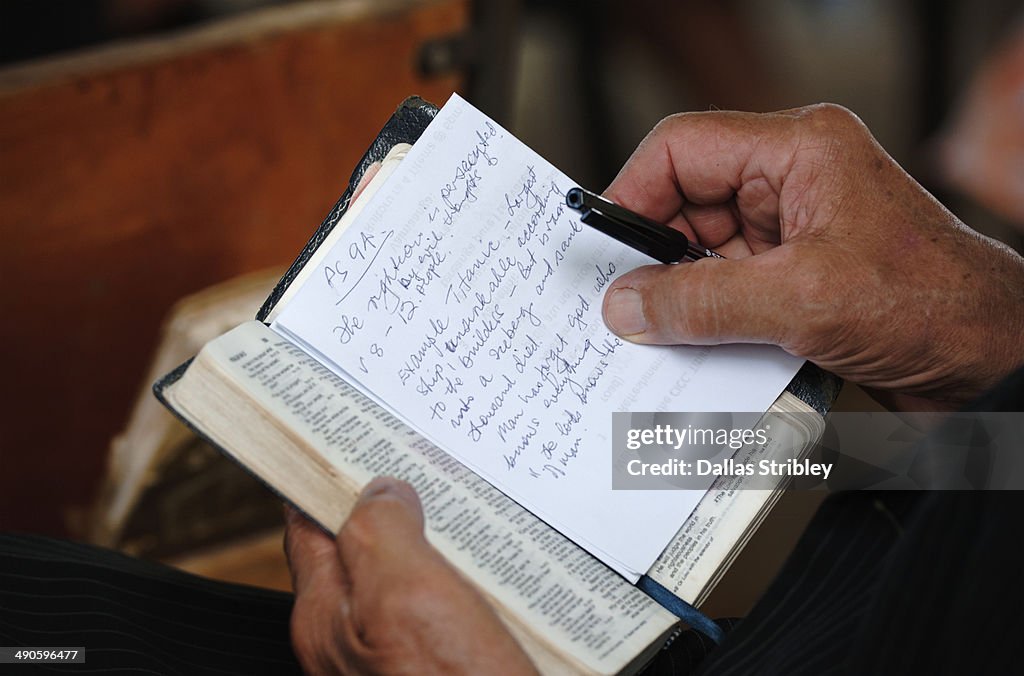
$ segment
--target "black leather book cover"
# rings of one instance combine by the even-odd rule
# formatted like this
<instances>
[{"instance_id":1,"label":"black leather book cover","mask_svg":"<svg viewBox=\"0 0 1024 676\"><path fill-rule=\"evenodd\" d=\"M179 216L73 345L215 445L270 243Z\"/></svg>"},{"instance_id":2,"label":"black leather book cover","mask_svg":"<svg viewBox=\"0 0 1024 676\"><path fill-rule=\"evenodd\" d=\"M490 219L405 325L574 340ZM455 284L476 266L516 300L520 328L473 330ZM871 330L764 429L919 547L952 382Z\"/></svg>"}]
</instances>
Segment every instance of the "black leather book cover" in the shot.
<instances>
[{"instance_id":1,"label":"black leather book cover","mask_svg":"<svg viewBox=\"0 0 1024 676\"><path fill-rule=\"evenodd\" d=\"M384 126L355 168L345 191L271 293L257 314L256 320L265 321L285 291L347 210L354 191L367 168L375 162L382 161L392 147L399 143L413 144L420 136L436 115L439 109L434 105L416 96L411 96L402 102Z\"/></svg>"}]
</instances>

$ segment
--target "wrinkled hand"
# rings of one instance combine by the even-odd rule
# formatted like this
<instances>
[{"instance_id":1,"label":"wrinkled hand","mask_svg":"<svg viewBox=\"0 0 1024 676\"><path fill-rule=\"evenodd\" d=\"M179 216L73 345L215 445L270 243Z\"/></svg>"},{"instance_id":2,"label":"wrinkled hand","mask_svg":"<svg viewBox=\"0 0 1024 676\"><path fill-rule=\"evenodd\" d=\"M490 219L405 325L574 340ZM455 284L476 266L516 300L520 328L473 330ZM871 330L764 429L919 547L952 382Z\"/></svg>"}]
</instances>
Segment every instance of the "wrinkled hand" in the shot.
<instances>
[{"instance_id":1,"label":"wrinkled hand","mask_svg":"<svg viewBox=\"0 0 1024 676\"><path fill-rule=\"evenodd\" d=\"M293 510L287 510L286 546L296 598L291 624L293 647L305 671L316 674L351 673L424 674L535 673L529 659L481 596L425 540L423 516L417 496L409 484L385 477L369 483L335 540Z\"/></svg>"},{"instance_id":2,"label":"wrinkled hand","mask_svg":"<svg viewBox=\"0 0 1024 676\"><path fill-rule=\"evenodd\" d=\"M1012 250L967 228L894 163L855 116L838 106L822 105L770 114L712 112L676 115L663 121L646 137L605 193L611 200L679 229L730 259L638 268L616 280L606 293L603 311L608 328L633 342L650 344L749 342L772 343L855 382L887 392L888 403L899 408L951 408L976 396L1024 361L1024 260Z\"/></svg>"}]
</instances>

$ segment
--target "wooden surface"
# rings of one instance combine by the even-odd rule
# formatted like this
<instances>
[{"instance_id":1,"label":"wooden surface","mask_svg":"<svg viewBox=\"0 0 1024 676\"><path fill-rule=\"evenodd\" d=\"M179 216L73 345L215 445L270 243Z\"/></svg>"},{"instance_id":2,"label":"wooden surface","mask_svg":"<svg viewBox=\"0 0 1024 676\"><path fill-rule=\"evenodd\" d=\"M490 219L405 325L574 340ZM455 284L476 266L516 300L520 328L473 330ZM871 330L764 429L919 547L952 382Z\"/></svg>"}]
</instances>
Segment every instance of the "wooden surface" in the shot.
<instances>
[{"instance_id":1,"label":"wooden surface","mask_svg":"<svg viewBox=\"0 0 1024 676\"><path fill-rule=\"evenodd\" d=\"M0 72L0 265L5 311L0 347L8 362L2 396L3 434L0 438L0 529L64 534L68 508L88 504L101 474L109 441L124 424L154 346L160 320L177 298L239 273L291 261L341 193L357 160L399 102L412 93L441 104L462 81L455 73L424 80L414 71L417 51L422 40L458 32L469 24L466 1L442 0L438 2L333 2L291 5L185 33Z\"/></svg>"},{"instance_id":2,"label":"wooden surface","mask_svg":"<svg viewBox=\"0 0 1024 676\"><path fill-rule=\"evenodd\" d=\"M184 571L212 579L290 592L292 588L290 575L283 547L284 531L282 527L187 555L163 561Z\"/></svg>"}]
</instances>

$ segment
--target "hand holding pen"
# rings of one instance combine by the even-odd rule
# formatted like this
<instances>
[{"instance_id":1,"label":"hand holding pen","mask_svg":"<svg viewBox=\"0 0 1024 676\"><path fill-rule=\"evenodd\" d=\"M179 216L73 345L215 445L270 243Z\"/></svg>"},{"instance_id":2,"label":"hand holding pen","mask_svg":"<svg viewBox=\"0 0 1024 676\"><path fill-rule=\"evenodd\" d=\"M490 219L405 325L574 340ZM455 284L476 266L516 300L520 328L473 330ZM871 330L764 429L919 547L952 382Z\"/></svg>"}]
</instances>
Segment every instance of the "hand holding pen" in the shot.
<instances>
[{"instance_id":1,"label":"hand holding pen","mask_svg":"<svg viewBox=\"0 0 1024 676\"><path fill-rule=\"evenodd\" d=\"M681 232L640 215L589 191L576 187L566 192L566 205L580 212L582 222L649 256L666 264L698 260L702 258L724 258L711 250L693 243Z\"/></svg>"},{"instance_id":2,"label":"hand holding pen","mask_svg":"<svg viewBox=\"0 0 1024 676\"><path fill-rule=\"evenodd\" d=\"M637 209L728 255L728 259L697 265L646 265L625 273L606 287L602 310L607 328L631 342L649 344L771 343L875 391L887 391L886 404L898 408L949 408L967 402L1024 363L1024 260L1010 249L968 229L899 167L855 116L838 106L822 105L769 114L725 112L686 113L665 119L640 145L605 192L614 201Z\"/></svg>"}]
</instances>

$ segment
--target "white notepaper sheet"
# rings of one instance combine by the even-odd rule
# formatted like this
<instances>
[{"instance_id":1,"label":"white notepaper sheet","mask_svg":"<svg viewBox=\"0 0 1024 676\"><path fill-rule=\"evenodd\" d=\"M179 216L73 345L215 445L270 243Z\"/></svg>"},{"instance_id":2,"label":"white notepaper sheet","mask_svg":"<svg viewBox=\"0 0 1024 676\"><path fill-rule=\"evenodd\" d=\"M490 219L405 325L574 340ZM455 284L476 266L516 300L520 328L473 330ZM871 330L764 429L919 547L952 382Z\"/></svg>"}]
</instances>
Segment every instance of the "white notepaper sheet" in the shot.
<instances>
[{"instance_id":1,"label":"white notepaper sheet","mask_svg":"<svg viewBox=\"0 0 1024 676\"><path fill-rule=\"evenodd\" d=\"M278 316L274 325L440 447L632 581L647 571L699 500L701 491L612 491L611 414L616 411L766 411L799 368L801 361L772 346L666 347L638 346L621 341L604 327L600 311L605 288L620 273L655 262L579 222L578 215L565 206L564 195L576 183L455 94Z\"/></svg>"}]
</instances>

